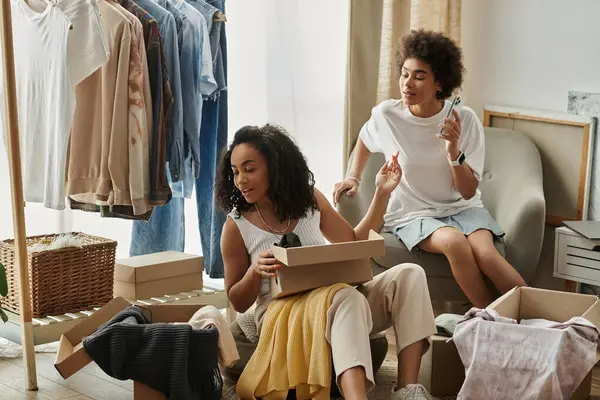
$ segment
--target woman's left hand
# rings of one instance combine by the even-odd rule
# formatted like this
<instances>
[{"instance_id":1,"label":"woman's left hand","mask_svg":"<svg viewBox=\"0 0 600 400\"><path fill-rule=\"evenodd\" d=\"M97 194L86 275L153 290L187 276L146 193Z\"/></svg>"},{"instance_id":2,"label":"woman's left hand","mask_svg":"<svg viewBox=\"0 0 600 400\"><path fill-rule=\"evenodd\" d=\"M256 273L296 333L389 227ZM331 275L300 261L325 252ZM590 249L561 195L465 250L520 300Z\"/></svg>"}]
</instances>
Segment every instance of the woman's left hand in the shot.
<instances>
[{"instance_id":1,"label":"woman's left hand","mask_svg":"<svg viewBox=\"0 0 600 400\"><path fill-rule=\"evenodd\" d=\"M458 147L458 142L461 132L461 123L459 115L456 110L452 110L453 118L446 118L440 126L442 129L441 138L446 140L446 149L449 154L454 154L459 152Z\"/></svg>"},{"instance_id":2,"label":"woman's left hand","mask_svg":"<svg viewBox=\"0 0 600 400\"><path fill-rule=\"evenodd\" d=\"M383 166L378 173L376 177L376 187L380 190L387 194L391 194L396 188L399 184L401 180L402 174L402 170L397 160L398 153L392 157L392 160L387 161Z\"/></svg>"}]
</instances>

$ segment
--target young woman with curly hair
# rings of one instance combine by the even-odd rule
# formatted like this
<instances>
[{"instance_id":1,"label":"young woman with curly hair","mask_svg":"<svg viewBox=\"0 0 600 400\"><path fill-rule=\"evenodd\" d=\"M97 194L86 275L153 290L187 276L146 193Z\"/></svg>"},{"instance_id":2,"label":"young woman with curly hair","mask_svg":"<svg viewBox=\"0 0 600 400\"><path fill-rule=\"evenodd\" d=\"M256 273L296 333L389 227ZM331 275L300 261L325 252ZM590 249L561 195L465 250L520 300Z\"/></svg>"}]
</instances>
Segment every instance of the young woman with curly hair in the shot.
<instances>
[{"instance_id":1,"label":"young woman with curly hair","mask_svg":"<svg viewBox=\"0 0 600 400\"><path fill-rule=\"evenodd\" d=\"M340 216L320 191L314 187L314 177L298 147L282 129L268 125L263 127L243 127L236 134L228 150L221 159L215 191L219 206L229 214L223 230L221 244L225 270L225 285L229 300L238 312L245 312L256 302L255 320L260 335L263 318L271 300L269 293L269 279L281 265L270 249L286 232L295 232L303 245L314 245L367 239L370 229L377 230L382 223L388 200L400 179L399 164L389 160L379 172L376 179L376 192L368 213L354 229ZM436 330L425 274L420 266L413 264L401 264L377 276L374 280L356 288L345 288L336 292L327 314L327 329L326 338L331 347L337 384L346 399L367 399L366 394L374 385L369 335L394 326L399 353L398 388L393 399L432 399L417 381L422 355L429 346L428 339Z\"/></svg>"},{"instance_id":2,"label":"young woman with curly hair","mask_svg":"<svg viewBox=\"0 0 600 400\"><path fill-rule=\"evenodd\" d=\"M399 152L398 160L402 171L401 183L392 194L384 220L384 229L395 234L410 250L417 247L428 252L444 254L448 259L455 279L474 306L483 308L493 300L481 274L487 276L502 293L516 286L526 286L525 281L495 248L493 240L501 240L504 233L483 206L478 188L484 164L484 134L483 127L472 109L465 107L453 111L451 117L446 118L452 102L446 100L462 85L464 69L461 49L451 39L438 32L420 30L413 31L402 40L397 56L400 73L399 85L402 93L401 99L384 101L373 109L371 117L362 128L356 145L351 172L346 180L335 185L334 203L344 194L352 196L357 190L362 172L371 152L383 153L387 156Z\"/></svg>"}]
</instances>

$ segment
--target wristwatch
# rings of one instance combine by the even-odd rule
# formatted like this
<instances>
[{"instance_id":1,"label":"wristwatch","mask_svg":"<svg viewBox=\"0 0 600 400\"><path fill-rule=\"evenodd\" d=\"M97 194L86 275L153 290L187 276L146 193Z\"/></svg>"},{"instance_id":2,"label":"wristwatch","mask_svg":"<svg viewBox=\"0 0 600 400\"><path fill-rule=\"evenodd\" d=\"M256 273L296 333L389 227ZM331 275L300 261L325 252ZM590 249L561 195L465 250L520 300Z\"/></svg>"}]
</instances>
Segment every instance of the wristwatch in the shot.
<instances>
[{"instance_id":1,"label":"wristwatch","mask_svg":"<svg viewBox=\"0 0 600 400\"><path fill-rule=\"evenodd\" d=\"M456 160L451 160L450 155L448 155L448 159L450 166L454 167L462 165L466 158L465 154L461 151L458 156Z\"/></svg>"}]
</instances>

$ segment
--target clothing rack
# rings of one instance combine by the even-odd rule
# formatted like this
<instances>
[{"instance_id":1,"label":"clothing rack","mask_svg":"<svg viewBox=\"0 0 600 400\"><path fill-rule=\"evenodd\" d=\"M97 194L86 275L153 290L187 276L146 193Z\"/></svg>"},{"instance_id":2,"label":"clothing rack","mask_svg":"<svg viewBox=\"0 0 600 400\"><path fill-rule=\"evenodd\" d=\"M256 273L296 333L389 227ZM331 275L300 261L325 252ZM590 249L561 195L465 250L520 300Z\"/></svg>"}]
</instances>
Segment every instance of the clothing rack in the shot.
<instances>
[{"instance_id":1,"label":"clothing rack","mask_svg":"<svg viewBox=\"0 0 600 400\"><path fill-rule=\"evenodd\" d=\"M4 99L6 114L6 125L12 202L13 224L16 252L16 263L19 267L19 295L22 336L23 360L25 372L26 390L38 390L33 333L31 299L29 279L28 260L26 245L25 216L24 209L25 205L23 191L18 123L18 116L15 79L11 8L10 0L0 0L0 18L1 24L0 35L2 52L4 93Z\"/></svg>"}]
</instances>

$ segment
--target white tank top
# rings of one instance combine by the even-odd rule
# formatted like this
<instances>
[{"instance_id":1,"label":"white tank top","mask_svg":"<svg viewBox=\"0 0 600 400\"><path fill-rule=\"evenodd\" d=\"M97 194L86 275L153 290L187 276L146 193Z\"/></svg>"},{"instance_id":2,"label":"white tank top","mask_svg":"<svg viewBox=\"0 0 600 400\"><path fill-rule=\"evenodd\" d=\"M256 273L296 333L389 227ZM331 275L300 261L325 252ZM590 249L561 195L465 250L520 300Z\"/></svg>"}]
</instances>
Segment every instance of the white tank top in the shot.
<instances>
[{"instance_id":1,"label":"white tank top","mask_svg":"<svg viewBox=\"0 0 600 400\"><path fill-rule=\"evenodd\" d=\"M251 263L257 260L260 253L269 249L275 244L279 243L283 236L262 229L256 226L242 216L238 218L236 212L234 211L228 215L236 224L242 236ZM313 212L308 211L307 216L300 219L292 232L298 236L303 246L319 245L327 243L321 232L320 225L320 212L317 210ZM269 279L265 277L262 281L261 292L256 302L255 318L259 331L261 326L263 316L271 299L269 292Z\"/></svg>"}]
</instances>

